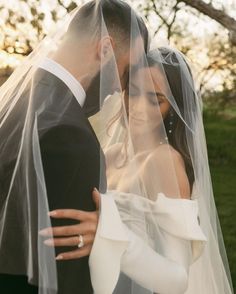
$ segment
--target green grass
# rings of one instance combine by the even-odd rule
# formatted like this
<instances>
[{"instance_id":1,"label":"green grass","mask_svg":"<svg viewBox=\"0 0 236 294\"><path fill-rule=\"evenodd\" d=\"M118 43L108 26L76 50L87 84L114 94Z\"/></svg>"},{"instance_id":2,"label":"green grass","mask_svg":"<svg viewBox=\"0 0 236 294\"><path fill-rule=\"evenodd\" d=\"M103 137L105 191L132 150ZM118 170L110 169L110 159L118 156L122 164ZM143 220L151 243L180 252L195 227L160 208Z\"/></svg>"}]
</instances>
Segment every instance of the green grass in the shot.
<instances>
[{"instance_id":1,"label":"green grass","mask_svg":"<svg viewBox=\"0 0 236 294\"><path fill-rule=\"evenodd\" d=\"M231 118L227 119L222 116L215 116L207 114L204 119L210 167L211 171L214 192L215 200L222 229L227 253L234 287L236 290L236 213L236 118L231 116Z\"/></svg>"}]
</instances>

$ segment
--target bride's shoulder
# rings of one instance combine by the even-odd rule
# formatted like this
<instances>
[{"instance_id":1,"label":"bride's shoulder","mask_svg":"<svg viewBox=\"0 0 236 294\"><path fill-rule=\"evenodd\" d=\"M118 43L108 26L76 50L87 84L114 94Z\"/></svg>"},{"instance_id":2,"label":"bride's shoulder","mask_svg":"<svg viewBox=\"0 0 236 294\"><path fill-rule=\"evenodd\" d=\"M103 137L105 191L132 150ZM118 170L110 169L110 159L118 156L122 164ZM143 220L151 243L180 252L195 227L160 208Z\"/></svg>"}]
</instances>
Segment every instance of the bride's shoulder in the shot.
<instances>
[{"instance_id":1,"label":"bride's shoulder","mask_svg":"<svg viewBox=\"0 0 236 294\"><path fill-rule=\"evenodd\" d=\"M179 191L181 198L190 198L190 189L188 177L186 172L185 165L182 155L175 149L171 145L167 144L163 144L157 148L148 156L146 164L145 170L150 172L151 169L152 173L157 175L161 182L163 179L163 183L168 183L168 186L166 187L166 191L163 192L171 195L170 189L171 189L170 185L173 181L174 174L178 185ZM177 186L173 185L174 187L173 191L176 192L176 187Z\"/></svg>"},{"instance_id":2,"label":"bride's shoulder","mask_svg":"<svg viewBox=\"0 0 236 294\"><path fill-rule=\"evenodd\" d=\"M166 163L166 160L171 160L174 164L175 165L182 167L184 167L184 161L182 155L173 147L169 144L163 144L159 146L149 155L148 160L152 161L154 163Z\"/></svg>"}]
</instances>

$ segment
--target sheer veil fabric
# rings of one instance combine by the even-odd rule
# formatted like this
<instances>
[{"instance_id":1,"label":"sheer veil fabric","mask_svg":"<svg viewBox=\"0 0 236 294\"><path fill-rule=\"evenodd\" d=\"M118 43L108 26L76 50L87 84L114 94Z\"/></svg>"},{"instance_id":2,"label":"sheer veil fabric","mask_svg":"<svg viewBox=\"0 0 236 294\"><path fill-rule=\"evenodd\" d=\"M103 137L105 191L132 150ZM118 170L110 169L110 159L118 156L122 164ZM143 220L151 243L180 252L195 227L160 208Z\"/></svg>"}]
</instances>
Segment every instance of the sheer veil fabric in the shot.
<instances>
[{"instance_id":1,"label":"sheer veil fabric","mask_svg":"<svg viewBox=\"0 0 236 294\"><path fill-rule=\"evenodd\" d=\"M188 261L184 266L188 270L189 284L186 294L200 293L211 294L233 293L227 258L213 195L208 163L201 109L201 100L195 88L191 72L184 56L178 51L168 48L161 48L146 52L148 46L143 22L133 9L127 8L126 20L129 30L116 47L113 42L113 37L118 31L107 23L112 23L106 10L107 2L115 6L117 1L126 7L128 3L112 0L89 1L84 5L75 9L65 20L56 31L45 38L0 89L0 172L1 176L0 215L0 273L27 275L30 283L38 285L40 294L48 294L57 293L57 272L54 249L46 247L38 233L40 229L51 226L51 222L48 213L50 209L40 148L40 140L50 130L64 124L71 127L76 126L76 117L63 117L67 110L72 107L75 97L65 85L63 99L55 101L55 91L63 91L56 88L52 81L45 80L45 73L40 66L46 58L58 61L58 56L64 51L62 62L72 67L71 74L80 81L86 92L86 99L81 105L85 118L90 117L90 122L105 154L107 173L107 193L103 190L99 225L94 246L90 257L91 275L94 288L99 277L99 285L105 285L110 278L103 269L104 264L94 264L97 246L101 239L114 241L119 233L117 246L123 247L120 252L124 253L129 243L126 232L127 229L136 234L155 252L171 259L166 241L173 236L177 240L185 240L189 243ZM107 268L117 265L113 279L114 293L128 293L137 294L156 293L151 284L145 288L136 280L120 272L121 255L114 261L112 250ZM110 201L116 215L117 227L112 230L105 205ZM85 62L89 72L83 76L76 76L76 68L82 67ZM91 60L83 60L83 53L86 49L91 51ZM146 269L140 268L140 276ZM89 26L82 25L87 22L89 17ZM44 90L51 94L44 96ZM101 171L101 184L104 179ZM94 293L99 293L95 287Z\"/></svg>"},{"instance_id":2,"label":"sheer veil fabric","mask_svg":"<svg viewBox=\"0 0 236 294\"><path fill-rule=\"evenodd\" d=\"M87 117L97 112L106 96L120 90L126 80L127 72L125 68L131 61L129 57L130 42L138 42L141 53L147 45L147 30L142 20L125 2L101 0L103 1L89 1L69 14L53 33L47 36L14 72L0 90L0 159L1 163L0 172L1 176L0 215L0 273L27 275L29 282L39 286L39 294L57 293L57 272L54 248L47 248L43 243L43 239L38 233L42 228L49 227L51 223L48 213L50 209L40 148L40 140L48 134L50 130L64 127L69 129L78 128L77 115L67 116L67 112L83 112L84 120L88 126ZM58 84L58 79L44 70L41 65L48 59L52 60L64 67L68 74L79 80L87 94L85 101L80 101L81 105L77 104L75 97L64 80ZM123 40L118 38L116 29L111 23L109 12L111 8L119 13L125 12L122 22L131 30L119 35L127 39ZM85 65L88 70L80 77L80 71ZM83 59L89 50L92 59ZM132 55L133 62L141 57ZM117 45L112 43L117 34ZM55 99L61 97L63 92L63 99Z\"/></svg>"},{"instance_id":3,"label":"sheer veil fabric","mask_svg":"<svg viewBox=\"0 0 236 294\"><path fill-rule=\"evenodd\" d=\"M195 87L191 70L183 54L174 49L162 47L149 51L147 55L143 56L135 66L130 66L129 81L125 92L121 94L117 93L107 97L100 112L90 119L99 139L106 156L106 163L108 187L110 197L114 199L122 221L128 228L147 243L156 252L174 261L182 263L188 273L188 286L184 292L189 294L200 293L233 293L229 267L213 195L202 116L202 103L201 98ZM99 243L104 244L101 239L127 241L127 235L112 232L112 225L108 224L109 214L112 215L112 204L109 211L109 202L106 195L104 195L99 227L91 257L95 256L94 261L99 253L95 248L100 248ZM121 272L114 293L157 293L153 285L140 284L136 278L131 279ZM178 240L185 240L189 242L191 248L191 252L186 263L179 260L177 255L170 254L171 250L168 246L168 236L173 236ZM144 267L139 269L144 275L148 267ZM183 183L188 183L189 187L185 191ZM166 100L168 105L168 112L165 107ZM184 171L179 166L184 166ZM101 274L98 279L103 279ZM122 256L120 260L122 266ZM167 291L162 293L172 293Z\"/></svg>"}]
</instances>

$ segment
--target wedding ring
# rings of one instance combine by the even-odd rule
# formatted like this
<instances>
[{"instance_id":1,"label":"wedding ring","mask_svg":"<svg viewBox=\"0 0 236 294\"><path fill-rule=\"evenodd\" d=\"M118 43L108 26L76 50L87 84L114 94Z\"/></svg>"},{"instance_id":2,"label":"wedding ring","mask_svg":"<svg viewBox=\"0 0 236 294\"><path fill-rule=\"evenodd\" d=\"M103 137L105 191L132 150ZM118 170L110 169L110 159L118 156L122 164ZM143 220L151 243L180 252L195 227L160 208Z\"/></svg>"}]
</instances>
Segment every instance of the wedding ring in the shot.
<instances>
[{"instance_id":1,"label":"wedding ring","mask_svg":"<svg viewBox=\"0 0 236 294\"><path fill-rule=\"evenodd\" d=\"M79 235L79 241L78 248L82 248L84 245L84 243L83 236L79 234L78 237Z\"/></svg>"}]
</instances>

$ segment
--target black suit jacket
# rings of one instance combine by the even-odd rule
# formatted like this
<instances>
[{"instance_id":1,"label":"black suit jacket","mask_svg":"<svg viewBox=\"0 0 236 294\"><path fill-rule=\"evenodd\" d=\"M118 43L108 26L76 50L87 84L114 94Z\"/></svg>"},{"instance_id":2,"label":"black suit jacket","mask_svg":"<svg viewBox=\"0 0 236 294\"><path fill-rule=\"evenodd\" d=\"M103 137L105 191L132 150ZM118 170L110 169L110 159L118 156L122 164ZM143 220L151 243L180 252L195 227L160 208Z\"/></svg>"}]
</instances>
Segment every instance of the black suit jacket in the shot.
<instances>
[{"instance_id":1,"label":"black suit jacket","mask_svg":"<svg viewBox=\"0 0 236 294\"><path fill-rule=\"evenodd\" d=\"M96 137L89 123L75 97L71 103L63 114L58 125L49 129L40 136L40 145L49 203L50 209L65 208L71 208L90 211L96 210L92 197L92 191L95 186L103 192L105 191L104 163L103 155ZM77 260L69 261L61 261L57 263L59 287L59 293L92 293L88 262L88 256ZM59 81L56 81L57 89L53 98L55 98L55 104L62 97L68 93L67 87ZM62 220L53 220L53 225L65 225L73 222ZM58 248L57 253L62 252L72 248ZM46 111L43 115L47 115ZM100 178L102 181L100 185Z\"/></svg>"},{"instance_id":2,"label":"black suit jacket","mask_svg":"<svg viewBox=\"0 0 236 294\"><path fill-rule=\"evenodd\" d=\"M50 210L61 208L70 208L91 211L95 210L95 205L92 199L92 191L95 186L103 193L106 189L105 166L105 160L98 141L90 124L84 114L83 110L76 99L66 85L59 79L46 71L39 69L35 78L38 82L34 95L36 105L34 107L39 109L38 114L38 127L41 155L46 185L49 206ZM93 293L90 278L88 262L88 256L80 259L69 261L58 261L57 264L59 294L64 294L81 293L86 294ZM74 221L52 219L53 226L72 224ZM5 166L3 173L11 175L9 171L14 164L14 160L11 160L11 164ZM55 250L57 254L74 248L59 248ZM13 120L17 120L18 114L23 108L22 106L17 108ZM50 98L50 103L42 103L43 100L47 101ZM37 268L37 262L34 260L34 267ZM19 269L18 274L20 274L21 268L17 266ZM60 108L60 114L56 111ZM35 234L37 234L37 228L35 228ZM5 238L7 245L7 235ZM14 262L21 262L20 258L19 260ZM35 235L35 240L37 239L37 235ZM65 107L60 104L64 103Z\"/></svg>"}]
</instances>

